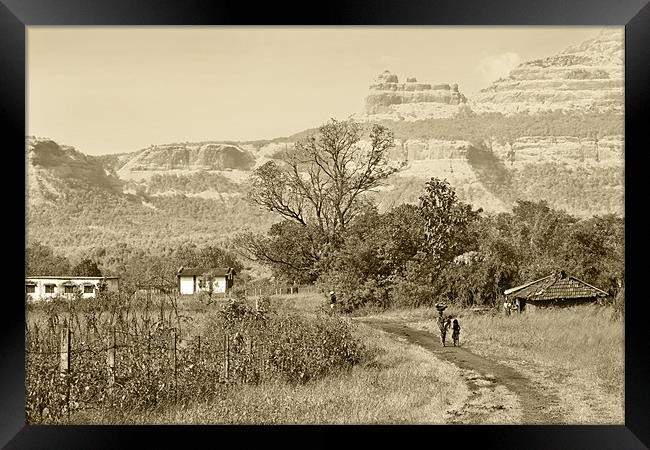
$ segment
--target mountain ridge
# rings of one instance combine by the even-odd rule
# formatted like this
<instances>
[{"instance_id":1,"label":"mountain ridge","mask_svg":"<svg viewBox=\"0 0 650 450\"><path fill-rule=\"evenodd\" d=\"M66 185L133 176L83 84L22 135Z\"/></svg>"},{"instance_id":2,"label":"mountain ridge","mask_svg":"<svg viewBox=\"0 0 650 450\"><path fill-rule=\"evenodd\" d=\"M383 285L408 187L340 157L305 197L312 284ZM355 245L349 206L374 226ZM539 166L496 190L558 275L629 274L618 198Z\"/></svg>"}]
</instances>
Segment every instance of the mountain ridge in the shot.
<instances>
[{"instance_id":1,"label":"mountain ridge","mask_svg":"<svg viewBox=\"0 0 650 450\"><path fill-rule=\"evenodd\" d=\"M374 196L381 210L403 203L416 203L426 180L433 176L448 179L462 200L490 212L509 211L515 199L548 200L550 205L581 217L608 213L623 214L624 127L618 83L617 55L622 46L614 42L621 33L605 30L594 38L568 47L561 53L518 65L507 80L497 80L476 98L466 98L455 84L429 84L410 79L400 84L398 76L386 71L372 84L364 115L351 115L362 123L365 135L373 122L388 126L395 133L395 145L388 157L404 165ZM279 161L298 139L318 132L316 127L286 137L264 140L239 141L223 140L161 144L126 153L97 156L86 155L69 146L45 138L27 137L28 228L32 236L59 248L70 248L76 240L69 235L74 228L82 249L123 235L143 246L187 238L197 241L216 239L226 242L228 236L247 227L264 232L277 218L246 203L247 180L254 169L271 160ZM556 83L558 74L565 76L562 83L576 94L556 103L560 108L526 108L548 92L526 91L530 84ZM593 96L593 91L610 83L612 98ZM517 85L522 94L512 94ZM584 107L591 100L596 107Z\"/></svg>"}]
</instances>

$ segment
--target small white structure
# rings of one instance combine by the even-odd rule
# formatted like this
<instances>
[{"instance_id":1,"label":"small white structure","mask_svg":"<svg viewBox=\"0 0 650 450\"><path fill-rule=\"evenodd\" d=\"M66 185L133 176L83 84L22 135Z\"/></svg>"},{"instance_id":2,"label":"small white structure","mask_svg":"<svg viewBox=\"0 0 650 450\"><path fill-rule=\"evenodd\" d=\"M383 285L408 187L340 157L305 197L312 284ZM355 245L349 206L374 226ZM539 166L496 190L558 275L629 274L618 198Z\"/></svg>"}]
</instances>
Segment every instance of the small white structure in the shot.
<instances>
[{"instance_id":1,"label":"small white structure","mask_svg":"<svg viewBox=\"0 0 650 450\"><path fill-rule=\"evenodd\" d=\"M185 268L181 267L178 271L179 291L181 295L190 295L202 292L213 293L220 293L225 294L229 292L233 285L235 270L232 268Z\"/></svg>"},{"instance_id":2,"label":"small white structure","mask_svg":"<svg viewBox=\"0 0 650 450\"><path fill-rule=\"evenodd\" d=\"M61 276L36 276L26 278L26 295L28 300L36 301L41 300L50 300L58 297L63 298L71 298L78 294L83 298L95 298L98 292L106 290L116 292L119 290L119 277L85 277L73 276L69 277Z\"/></svg>"}]
</instances>

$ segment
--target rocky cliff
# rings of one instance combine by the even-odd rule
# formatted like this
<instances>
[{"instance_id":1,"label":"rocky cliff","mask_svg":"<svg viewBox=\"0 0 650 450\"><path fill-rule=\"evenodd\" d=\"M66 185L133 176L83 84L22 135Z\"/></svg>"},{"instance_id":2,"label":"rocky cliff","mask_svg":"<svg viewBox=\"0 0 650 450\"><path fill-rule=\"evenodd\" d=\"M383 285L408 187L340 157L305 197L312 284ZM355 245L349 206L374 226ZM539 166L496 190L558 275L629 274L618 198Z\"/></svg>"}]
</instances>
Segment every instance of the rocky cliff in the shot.
<instances>
[{"instance_id":1,"label":"rocky cliff","mask_svg":"<svg viewBox=\"0 0 650 450\"><path fill-rule=\"evenodd\" d=\"M534 113L544 111L611 111L622 112L624 103L623 90L624 50L623 45L624 31L620 28L605 28L595 37L579 44L570 46L559 54L540 59L524 62L511 71L507 77L500 79L481 91L471 99L470 106L474 112L499 112L505 114L513 114L523 112Z\"/></svg>"},{"instance_id":2,"label":"rocky cliff","mask_svg":"<svg viewBox=\"0 0 650 450\"><path fill-rule=\"evenodd\" d=\"M29 136L26 142L26 188L29 199L29 204L54 201L64 196L71 190L89 190L98 189L118 193L121 189L121 182L113 171L106 169L98 159L80 152L73 147L59 144L52 140L45 138L40 138Z\"/></svg>"},{"instance_id":3,"label":"rocky cliff","mask_svg":"<svg viewBox=\"0 0 650 450\"><path fill-rule=\"evenodd\" d=\"M117 172L121 178L128 179L146 178L156 173L173 171L182 172L202 170L209 171L227 171L238 170L249 171L255 164L255 158L248 149L238 145L214 142L208 143L193 143L158 145L143 149L125 163Z\"/></svg>"},{"instance_id":4,"label":"rocky cliff","mask_svg":"<svg viewBox=\"0 0 650 450\"><path fill-rule=\"evenodd\" d=\"M415 77L407 77L405 82L399 82L398 76L387 70L380 74L376 78L370 85L369 91L365 99L365 112L356 116L357 120L398 120L422 118L452 117L462 105L466 104L467 99L459 90L457 84L432 84L418 82Z\"/></svg>"}]
</instances>

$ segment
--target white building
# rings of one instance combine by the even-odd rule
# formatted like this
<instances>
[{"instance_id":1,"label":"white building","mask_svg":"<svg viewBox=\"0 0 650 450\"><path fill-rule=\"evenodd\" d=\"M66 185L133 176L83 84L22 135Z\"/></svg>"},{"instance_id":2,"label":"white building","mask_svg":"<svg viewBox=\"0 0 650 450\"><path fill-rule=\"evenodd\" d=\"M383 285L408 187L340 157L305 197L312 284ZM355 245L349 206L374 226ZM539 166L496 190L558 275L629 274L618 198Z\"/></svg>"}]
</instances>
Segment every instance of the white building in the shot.
<instances>
[{"instance_id":1,"label":"white building","mask_svg":"<svg viewBox=\"0 0 650 450\"><path fill-rule=\"evenodd\" d=\"M28 300L45 300L57 298L70 298L78 294L83 298L95 298L97 293L104 290L115 292L119 290L119 277L84 277L74 276L70 277L60 276L36 276L36 277L26 277L26 294Z\"/></svg>"},{"instance_id":2,"label":"white building","mask_svg":"<svg viewBox=\"0 0 650 450\"><path fill-rule=\"evenodd\" d=\"M225 294L229 292L233 285L235 272L233 268L185 268L181 267L178 271L177 275L180 295L190 295L202 292L220 293Z\"/></svg>"}]
</instances>

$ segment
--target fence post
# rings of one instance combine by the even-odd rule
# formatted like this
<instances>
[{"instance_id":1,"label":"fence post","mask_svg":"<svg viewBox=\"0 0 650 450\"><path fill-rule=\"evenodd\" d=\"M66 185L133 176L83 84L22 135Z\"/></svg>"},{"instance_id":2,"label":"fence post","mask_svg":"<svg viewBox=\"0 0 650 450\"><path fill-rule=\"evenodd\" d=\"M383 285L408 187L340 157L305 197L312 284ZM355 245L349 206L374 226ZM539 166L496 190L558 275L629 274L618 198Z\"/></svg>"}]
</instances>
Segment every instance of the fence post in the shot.
<instances>
[{"instance_id":1,"label":"fence post","mask_svg":"<svg viewBox=\"0 0 650 450\"><path fill-rule=\"evenodd\" d=\"M69 375L70 365L70 330L68 326L61 328L60 345L59 353L60 355L60 360L59 369L61 378L65 381L66 387L66 411L68 422L70 422L70 379Z\"/></svg>"},{"instance_id":2,"label":"fence post","mask_svg":"<svg viewBox=\"0 0 650 450\"><path fill-rule=\"evenodd\" d=\"M229 338L227 334L225 334L224 337L224 342L225 364L225 378L226 382L228 382L229 376L229 356L230 358L229 351Z\"/></svg>"},{"instance_id":3,"label":"fence post","mask_svg":"<svg viewBox=\"0 0 650 450\"><path fill-rule=\"evenodd\" d=\"M108 379L108 384L110 388L115 382L115 374L114 370L115 364L115 349L116 345L115 332L115 328L114 326L109 329L109 333L107 355Z\"/></svg>"},{"instance_id":4,"label":"fence post","mask_svg":"<svg viewBox=\"0 0 650 450\"><path fill-rule=\"evenodd\" d=\"M170 352L170 356L172 364L173 369L174 387L174 402L176 402L177 390L177 365L176 354L177 336L176 329L171 329Z\"/></svg>"},{"instance_id":5,"label":"fence post","mask_svg":"<svg viewBox=\"0 0 650 450\"><path fill-rule=\"evenodd\" d=\"M247 372L248 378L244 381L250 381L252 377L253 379L255 376L254 362L252 345L253 337L249 335L248 344L248 352L247 350L248 356Z\"/></svg>"},{"instance_id":6,"label":"fence post","mask_svg":"<svg viewBox=\"0 0 650 450\"><path fill-rule=\"evenodd\" d=\"M67 326L61 329L60 344L60 362L59 367L61 375L67 375L69 371L70 365L70 330Z\"/></svg>"}]
</instances>

